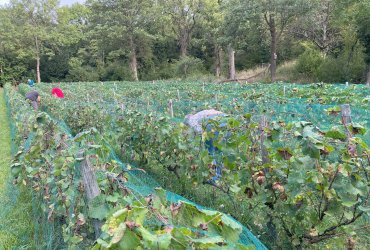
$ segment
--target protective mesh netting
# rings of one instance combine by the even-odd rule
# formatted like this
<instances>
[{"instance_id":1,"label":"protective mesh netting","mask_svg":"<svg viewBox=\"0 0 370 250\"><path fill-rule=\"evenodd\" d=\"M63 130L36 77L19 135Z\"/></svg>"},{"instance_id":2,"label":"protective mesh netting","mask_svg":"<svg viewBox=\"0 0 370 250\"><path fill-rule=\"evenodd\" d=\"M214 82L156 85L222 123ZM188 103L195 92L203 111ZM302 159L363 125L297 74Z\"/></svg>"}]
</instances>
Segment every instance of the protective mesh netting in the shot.
<instances>
[{"instance_id":1,"label":"protective mesh netting","mask_svg":"<svg viewBox=\"0 0 370 250\"><path fill-rule=\"evenodd\" d=\"M123 109L137 110L145 114L154 113L158 115L168 114L168 100L173 99L174 116L172 120L177 123L181 121L186 114L202 109L215 108L230 114L252 113L251 119L256 122L260 120L261 114L265 114L272 120L292 121L303 120L310 121L322 129L328 129L334 124L339 124L338 116L327 115L325 109L331 108L342 103L346 103L353 90L359 92L359 102L351 106L353 121L362 121L365 126L369 126L369 100L370 93L369 88L359 86L353 87L337 86L333 88L339 93L335 98L320 100L320 96L310 97L311 94L296 96L297 91L294 86L284 87L276 85L268 85L275 90L276 95L263 94L266 87L260 85L242 86L232 85L221 91L218 86L205 85L206 91L201 91L203 95L198 95L199 89L192 92L187 87L171 86L165 91L164 98L154 95L158 92L157 86L148 85L146 90L131 90L133 83L126 84L104 83L96 88L89 84L72 85L66 84L58 84L68 93L66 101L54 100L55 106L44 107L40 109L55 117L54 122L58 125L58 129L73 139L76 133L81 131L74 128L69 128L64 121L68 121L73 114L73 109L84 109L94 112L98 109L107 119L107 129L112 131L119 125L114 118L121 115ZM63 245L61 230L62 221L49 225L47 215L45 213L36 229L39 247L46 245L51 248L57 244ZM138 198L147 196L154 193L159 185L153 178L139 170L128 171L129 180L126 184L135 194ZM247 245L251 243L259 248L264 248L247 228L243 227L243 232L240 237L240 242ZM112 145L114 149L105 141L106 146L110 148L109 152L103 160L108 162L114 160L125 170L128 166L120 161L114 152L117 151L117 145ZM166 195L169 202L185 201L192 203L181 196L167 191ZM52 85L45 84L37 87L45 99L49 95ZM40 214L42 203L36 193L34 200L35 214ZM28 133L27 140L20 143L27 149L32 144L34 133ZM312 86L299 86L298 92L312 91ZM33 113L27 103L25 103L29 113L30 118ZM274 145L278 147L284 147L284 141ZM29 89L23 86L20 90L22 94ZM289 145L293 147L297 142L290 141ZM370 138L368 136L362 138L368 142ZM211 191L203 195L212 196ZM364 217L364 223L368 222L368 218ZM326 89L322 90L328 92L332 87ZM332 154L333 160L338 156ZM17 118L18 121L26 118ZM104 132L104 129L98 130Z\"/></svg>"},{"instance_id":2,"label":"protective mesh netting","mask_svg":"<svg viewBox=\"0 0 370 250\"><path fill-rule=\"evenodd\" d=\"M370 126L370 88L364 85L353 85L349 86L328 84L322 85L300 85L277 83L279 84L235 84L221 85L205 83L171 83L158 81L154 83L145 82L139 83L124 82L117 83L113 82L97 83L78 83L44 84L36 87L48 96L51 91L51 87L59 86L66 92L66 98L70 106L85 107L93 106L110 115L118 115L121 109L137 110L141 113L169 114L168 101L173 100L173 121L181 123L186 115L200 110L214 108L229 114L234 115L249 113L253 115L252 119L257 121L262 113L272 120L281 120L287 122L301 120L309 121L322 129L328 129L331 125L339 124L337 115L329 115L326 110L346 103L351 104L352 120L362 122L366 127ZM67 118L69 113L59 112L63 118ZM67 102L61 102L57 105L65 106Z\"/></svg>"},{"instance_id":3,"label":"protective mesh netting","mask_svg":"<svg viewBox=\"0 0 370 250\"><path fill-rule=\"evenodd\" d=\"M63 120L56 120L44 112L35 113L21 95L15 92L8 86L6 90L6 99L11 127L12 147L12 154L17 155L20 151L32 153L37 152L39 139L46 135L40 134L39 128L44 126L61 134L67 135L69 143L68 148L78 148L82 146L73 140L75 137L71 134L70 130ZM45 202L45 192L37 192L34 188L30 189L32 196L32 212L34 224L32 235L24 235L25 239L21 240L18 246L13 246L14 250L18 247L24 246L24 242L31 241L34 249L64 249L68 247L63 238L65 227L63 227L66 222L64 217L57 217L52 219L50 213L46 212L47 208ZM146 173L140 170L136 170L128 171L127 165L120 160L111 147L99 133L95 131L93 136L89 137L90 142L96 139L108 149L104 154L101 160L108 163L114 161L121 169L127 173L128 181L124 184L134 195L135 199L139 200L153 194L157 195L159 184ZM236 228L241 229L238 242L245 246L252 246L258 249L266 249L266 247L245 227L228 215L221 215L227 221L231 221L237 225ZM1 210L0 218L5 218L8 211L12 209L16 203L18 193L17 188L13 188L12 184L10 181L8 187L9 192L8 195L11 199ZM192 205L200 210L207 209L190 201L181 196L166 190L166 198L169 203L175 203L184 202ZM81 178L80 169L80 163L71 166L74 177L71 185L74 186L71 190L78 190ZM74 217L74 203L81 202L87 204L86 200L80 201L81 195L75 192L69 196L70 205L68 211L69 216ZM209 237L218 236L217 232L209 232L201 231L196 228L189 228L194 232L200 233L205 237ZM57 183L51 182L47 187L52 191L57 189ZM91 247L91 242L86 242L85 246L83 241L79 247L87 248ZM163 223L154 216L154 224L157 226ZM176 228L185 225L172 225ZM153 223L153 221L146 221L147 224ZM234 242L230 242L230 246L233 246ZM81 211L87 214L89 211ZM239 248L235 244L234 248ZM81 133L75 136L81 136Z\"/></svg>"}]
</instances>

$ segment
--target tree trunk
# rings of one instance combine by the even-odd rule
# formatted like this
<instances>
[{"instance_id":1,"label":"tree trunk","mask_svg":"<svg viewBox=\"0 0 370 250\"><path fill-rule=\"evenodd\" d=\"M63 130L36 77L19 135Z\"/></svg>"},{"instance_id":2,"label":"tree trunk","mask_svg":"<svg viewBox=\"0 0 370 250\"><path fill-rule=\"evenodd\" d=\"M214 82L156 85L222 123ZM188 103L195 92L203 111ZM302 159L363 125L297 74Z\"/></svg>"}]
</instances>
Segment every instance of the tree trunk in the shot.
<instances>
[{"instance_id":1,"label":"tree trunk","mask_svg":"<svg viewBox=\"0 0 370 250\"><path fill-rule=\"evenodd\" d=\"M41 82L40 69L40 56L39 43L37 37L35 37L36 54L36 69L37 79L37 83L40 83Z\"/></svg>"},{"instance_id":2,"label":"tree trunk","mask_svg":"<svg viewBox=\"0 0 370 250\"><path fill-rule=\"evenodd\" d=\"M277 37L276 26L274 16L275 15L271 14L269 16L269 24L271 39L271 56L270 63L271 81L273 82L275 81L276 73L276 66L277 56L276 52L277 44Z\"/></svg>"},{"instance_id":3,"label":"tree trunk","mask_svg":"<svg viewBox=\"0 0 370 250\"><path fill-rule=\"evenodd\" d=\"M328 36L329 19L330 13L330 2L328 1L324 7L322 12L323 12L324 19L322 25L322 45L324 53L324 57L326 57L328 55L330 47L329 45Z\"/></svg>"},{"instance_id":4,"label":"tree trunk","mask_svg":"<svg viewBox=\"0 0 370 250\"><path fill-rule=\"evenodd\" d=\"M187 31L183 30L182 32L181 30L179 42L180 44L180 57L184 57L187 56L188 40L188 36Z\"/></svg>"},{"instance_id":5,"label":"tree trunk","mask_svg":"<svg viewBox=\"0 0 370 250\"><path fill-rule=\"evenodd\" d=\"M324 53L324 57L326 57L329 51L328 52L329 48L327 40L327 25L325 21L323 24L322 30L323 34L322 37L323 41L322 44Z\"/></svg>"},{"instance_id":6,"label":"tree trunk","mask_svg":"<svg viewBox=\"0 0 370 250\"><path fill-rule=\"evenodd\" d=\"M215 75L218 79L221 75L221 68L222 62L221 64L222 58L222 53L221 48L217 45L215 45Z\"/></svg>"},{"instance_id":7,"label":"tree trunk","mask_svg":"<svg viewBox=\"0 0 370 250\"><path fill-rule=\"evenodd\" d=\"M231 45L230 43L228 46L228 51L229 67L229 78L230 80L234 80L235 78L235 55L234 57L235 52L232 46Z\"/></svg>"},{"instance_id":8,"label":"tree trunk","mask_svg":"<svg viewBox=\"0 0 370 250\"><path fill-rule=\"evenodd\" d=\"M370 87L370 67L369 67L367 76L367 80L366 85Z\"/></svg>"},{"instance_id":9,"label":"tree trunk","mask_svg":"<svg viewBox=\"0 0 370 250\"><path fill-rule=\"evenodd\" d=\"M135 44L132 35L130 38L130 51L131 49L130 58L130 67L132 75L132 77L134 81L138 81L137 63L137 59L136 50Z\"/></svg>"}]
</instances>

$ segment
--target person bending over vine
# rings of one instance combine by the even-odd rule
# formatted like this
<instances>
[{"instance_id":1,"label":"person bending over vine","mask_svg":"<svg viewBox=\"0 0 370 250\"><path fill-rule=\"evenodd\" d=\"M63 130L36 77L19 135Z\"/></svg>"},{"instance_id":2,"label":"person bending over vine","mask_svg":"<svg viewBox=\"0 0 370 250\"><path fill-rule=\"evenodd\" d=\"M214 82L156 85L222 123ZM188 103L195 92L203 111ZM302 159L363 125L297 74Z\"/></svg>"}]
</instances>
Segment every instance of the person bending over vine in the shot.
<instances>
[{"instance_id":1,"label":"person bending over vine","mask_svg":"<svg viewBox=\"0 0 370 250\"><path fill-rule=\"evenodd\" d=\"M38 92L36 91L31 91L27 93L26 93L25 97L27 101L28 100L30 104L34 109L36 112L38 109L39 104L41 100L41 99Z\"/></svg>"},{"instance_id":2,"label":"person bending over vine","mask_svg":"<svg viewBox=\"0 0 370 250\"><path fill-rule=\"evenodd\" d=\"M208 138L204 141L206 149L213 160L212 164L215 166L216 174L210 179L205 182L212 185L216 185L216 183L222 176L222 170L224 166L222 156L223 158L223 153L218 147L213 144L218 139L219 131L215 130L214 126L210 120L214 118L227 117L225 113L218 111L214 109L204 110L194 114L190 114L186 115L184 123L193 129L196 134L200 135L203 133L203 129L202 125L205 125L206 132L210 132L214 130L212 138ZM226 122L221 121L219 127L221 128L226 126Z\"/></svg>"}]
</instances>

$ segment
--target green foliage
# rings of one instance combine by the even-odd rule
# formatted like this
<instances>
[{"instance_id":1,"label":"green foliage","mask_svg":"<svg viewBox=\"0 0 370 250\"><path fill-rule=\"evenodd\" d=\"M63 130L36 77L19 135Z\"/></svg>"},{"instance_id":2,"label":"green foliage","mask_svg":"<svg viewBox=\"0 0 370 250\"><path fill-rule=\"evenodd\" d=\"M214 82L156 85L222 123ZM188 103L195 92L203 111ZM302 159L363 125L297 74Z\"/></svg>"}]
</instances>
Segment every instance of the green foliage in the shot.
<instances>
[{"instance_id":1,"label":"green foliage","mask_svg":"<svg viewBox=\"0 0 370 250\"><path fill-rule=\"evenodd\" d=\"M179 60L174 63L175 73L176 71L176 76L186 79L190 76L200 75L204 72L204 68L203 63L200 59L187 56L183 57L182 56Z\"/></svg>"},{"instance_id":2,"label":"green foliage","mask_svg":"<svg viewBox=\"0 0 370 250\"><path fill-rule=\"evenodd\" d=\"M45 112L35 113L24 99L7 85L11 116L16 120L17 133L16 144L23 145L13 159L12 170L16 183L28 186L40 204L35 208L35 220L39 221L42 230L38 230L35 239L54 237L48 243L50 247L86 248L92 247L96 249L103 248L126 249L127 245L146 248L159 247L163 249L171 247L183 249L190 247L204 249L222 245L224 249L244 249L249 246L238 243L243 227L220 212L201 209L191 203L183 202L173 203L167 200L166 191L159 188L152 190L150 195L144 196L139 189L132 189L128 186L138 184L135 175L130 174L131 166L126 167L111 156L115 153L95 128L85 130L74 137L70 136L68 132ZM100 194L90 201L86 200L84 192L87 188L81 174L82 164L89 164L95 172ZM165 144L171 141L166 137L169 132L163 126L161 129L162 137L155 138ZM104 224L101 228L103 232L97 242L93 232L97 233L96 222ZM144 125L136 124L134 136L139 137ZM184 151L179 153L181 157L187 147L177 140L173 148L178 146ZM87 116L81 115L82 125L87 126L86 121ZM153 127L143 139L148 140L151 133L155 131ZM56 105L49 108L53 114L57 114ZM76 129L81 129L79 124L69 122ZM54 228L56 235L50 235L50 226ZM58 236L63 238L64 243L57 241ZM167 123L166 119L162 117L159 122ZM36 248L44 248L43 241ZM132 112L133 117L137 117L141 114ZM96 124L107 122L95 120ZM45 103L52 99L45 98ZM169 156L172 152L164 152ZM172 130L168 123L167 129Z\"/></svg>"},{"instance_id":3,"label":"green foliage","mask_svg":"<svg viewBox=\"0 0 370 250\"><path fill-rule=\"evenodd\" d=\"M98 81L99 79L99 75L97 71L96 73L96 69L90 66L83 66L79 67L75 67L70 70L68 75L66 79L70 80L71 81Z\"/></svg>"},{"instance_id":4,"label":"green foliage","mask_svg":"<svg viewBox=\"0 0 370 250\"><path fill-rule=\"evenodd\" d=\"M364 218L368 196L367 178L368 172L368 144L366 131L368 120L368 106L365 100L369 88L353 85L349 87L325 84L300 85L276 84L271 85L255 84L251 85L229 84L224 86L205 84L193 83L153 82L149 83L95 83L93 90L89 84L63 85L69 103L77 103L65 106L49 96L43 96L48 106L54 107L50 112L67 121L71 128L82 129L74 119L67 120L76 106L90 99L95 118L92 122L87 115L80 115L79 124L95 124L124 161L144 169L167 187L205 205L224 210L252 227L270 247L308 247L312 242L339 248L346 236L356 230L360 218ZM175 117L182 118L196 106L200 109L217 107L230 114L226 127L220 127L220 120L211 120L219 134L215 144L224 152L220 160L224 162L223 176L213 187L206 182L216 174L212 159L202 145L200 136L194 135L184 124L166 117L168 99L174 99ZM355 115L363 112L364 116L355 116L362 124L353 123L345 127L340 122L338 104L351 103ZM261 132L258 122L262 113L273 117L264 131L264 144L268 157L267 164L262 157ZM214 135L211 131L201 136L208 139ZM43 91L49 91L49 86L43 85L38 87ZM112 243L114 235L110 235L109 240L104 240L108 245ZM350 140L347 135L349 130L354 137ZM296 112L294 107L299 105L302 109ZM113 194L108 200L116 201ZM344 236L332 237L332 233ZM143 237L140 230L137 237ZM232 211L249 211L239 213Z\"/></svg>"},{"instance_id":5,"label":"green foliage","mask_svg":"<svg viewBox=\"0 0 370 250\"><path fill-rule=\"evenodd\" d=\"M309 76L314 80L318 80L318 73L324 60L320 52L312 48L307 47L304 53L302 54L298 57L298 61L296 66L296 70L300 73L305 74Z\"/></svg>"},{"instance_id":6,"label":"green foliage","mask_svg":"<svg viewBox=\"0 0 370 250\"><path fill-rule=\"evenodd\" d=\"M368 13L370 9L370 4L366 1L358 1L358 2L355 6L354 10L356 26L358 27L358 34L357 34L359 38L362 42L365 48L366 58L367 63L369 63L370 57L370 44L369 40L370 36L370 19Z\"/></svg>"},{"instance_id":7,"label":"green foliage","mask_svg":"<svg viewBox=\"0 0 370 250\"><path fill-rule=\"evenodd\" d=\"M334 82L361 82L364 78L364 74L366 69L365 58L362 51L362 47L355 44L353 47L343 50L337 57L331 56L323 57L319 51L311 48L306 48L305 52L299 56L296 68L298 72L307 76L313 81Z\"/></svg>"},{"instance_id":8,"label":"green foliage","mask_svg":"<svg viewBox=\"0 0 370 250\"><path fill-rule=\"evenodd\" d=\"M132 80L131 73L125 63L117 61L111 63L107 63L105 67L102 69L102 73L100 75L100 80L106 81L123 80Z\"/></svg>"},{"instance_id":9,"label":"green foliage","mask_svg":"<svg viewBox=\"0 0 370 250\"><path fill-rule=\"evenodd\" d=\"M359 53L355 60L349 62L347 58L343 55L337 58L328 57L324 61L320 66L318 73L317 71L318 76L318 80L326 82L330 81L335 82L360 82L364 79L364 75L366 67L364 63L364 57Z\"/></svg>"},{"instance_id":10,"label":"green foliage","mask_svg":"<svg viewBox=\"0 0 370 250\"><path fill-rule=\"evenodd\" d=\"M235 64L238 71L268 63L271 58L271 30L276 30L277 65L296 59L301 54L301 47L297 46L303 42L313 43L325 60L323 68L319 70L320 61L316 53L306 51L299 59L298 75L307 80L317 80L331 82L345 81L356 82L363 81L365 63L369 58L368 12L369 6L366 1L301 1L281 0L272 2L268 1L246 1L235 0L225 1L209 0L153 1L148 0L112 2L95 0L70 6L58 6L55 0L29 1L14 1L0 8L0 70L0 83L23 81L28 78L36 79L36 60L40 57L40 69L42 78L48 81L136 80L136 75L143 80L152 80L215 74L216 64L221 70L222 75L227 75L227 65L226 53L229 43L235 50ZM195 68L202 63L199 72L185 72L186 65ZM297 76L287 71L288 80L293 81ZM80 60L79 65L71 62L76 59ZM181 58L187 56L186 60Z\"/></svg>"},{"instance_id":11,"label":"green foliage","mask_svg":"<svg viewBox=\"0 0 370 250\"><path fill-rule=\"evenodd\" d=\"M105 249L113 248L120 249L127 249L128 244L133 249L140 247L147 248L155 247L162 249L175 248L184 249L190 247L201 249L205 249L215 247L222 245L223 250L232 247L240 248L236 244L242 229L239 225L220 213L207 210L202 210L191 204L183 202L168 204L157 196L152 197L143 199L127 205L123 204L122 208L113 213L102 228L103 232L107 235L102 239L98 239L98 244L93 248L102 247ZM145 224L144 216L148 215L149 219L154 216L153 211L160 211L165 217L161 221L165 224L160 227L151 227L149 230L143 227ZM202 237L202 232L208 231L212 236L207 237ZM198 228L197 232L189 229L189 228ZM147 204L150 206L143 209L143 204ZM175 227L172 225L183 225L183 227ZM221 231L223 235L216 235Z\"/></svg>"},{"instance_id":12,"label":"green foliage","mask_svg":"<svg viewBox=\"0 0 370 250\"><path fill-rule=\"evenodd\" d=\"M0 246L23 246L24 249L32 249L33 245L31 241L33 232L33 222L29 214L32 208L32 197L30 192L23 186L19 188L12 186L12 179L10 166L12 153L15 145L12 145L11 138L11 130L7 114L5 99L4 90L0 88L0 118L2 122L0 124L1 137L0 146L0 155L1 159L0 166L0 207L2 208L0 214Z\"/></svg>"}]
</instances>

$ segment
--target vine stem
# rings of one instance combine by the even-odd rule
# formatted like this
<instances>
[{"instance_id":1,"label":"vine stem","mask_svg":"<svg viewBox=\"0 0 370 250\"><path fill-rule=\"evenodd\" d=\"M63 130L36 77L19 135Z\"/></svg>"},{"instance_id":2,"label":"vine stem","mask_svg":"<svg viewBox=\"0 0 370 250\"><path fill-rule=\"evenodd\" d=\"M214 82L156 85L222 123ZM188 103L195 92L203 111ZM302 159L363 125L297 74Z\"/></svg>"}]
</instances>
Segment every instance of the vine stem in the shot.
<instances>
[{"instance_id":1,"label":"vine stem","mask_svg":"<svg viewBox=\"0 0 370 250\"><path fill-rule=\"evenodd\" d=\"M208 224L217 218L222 216L222 214L219 214L207 222L205 223Z\"/></svg>"}]
</instances>

